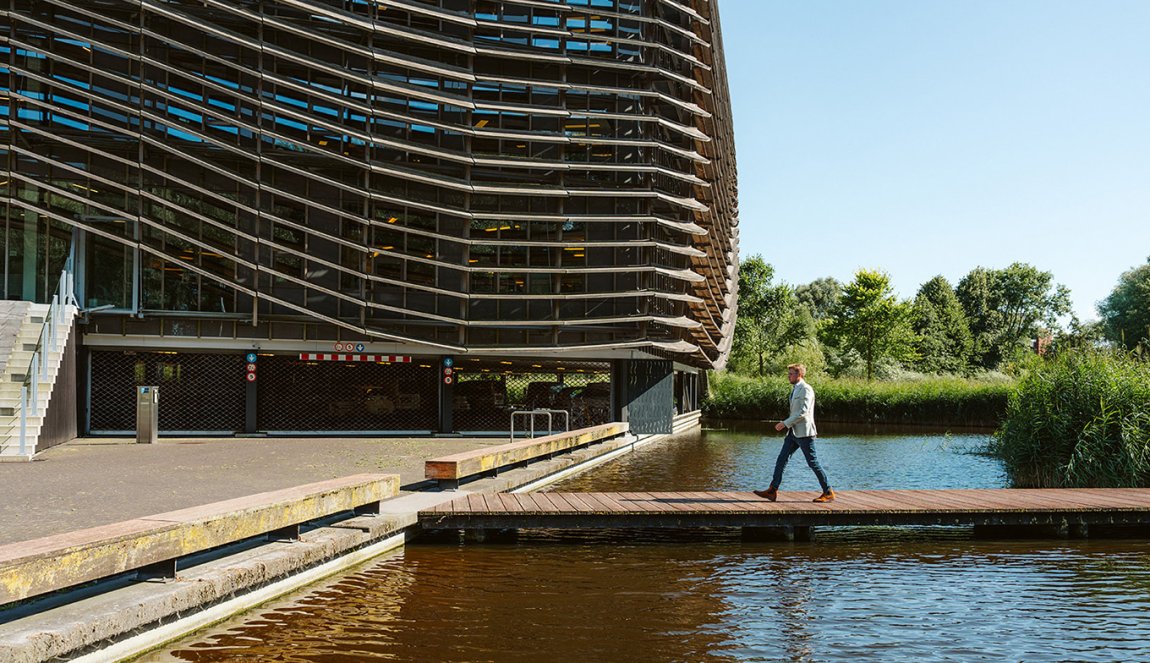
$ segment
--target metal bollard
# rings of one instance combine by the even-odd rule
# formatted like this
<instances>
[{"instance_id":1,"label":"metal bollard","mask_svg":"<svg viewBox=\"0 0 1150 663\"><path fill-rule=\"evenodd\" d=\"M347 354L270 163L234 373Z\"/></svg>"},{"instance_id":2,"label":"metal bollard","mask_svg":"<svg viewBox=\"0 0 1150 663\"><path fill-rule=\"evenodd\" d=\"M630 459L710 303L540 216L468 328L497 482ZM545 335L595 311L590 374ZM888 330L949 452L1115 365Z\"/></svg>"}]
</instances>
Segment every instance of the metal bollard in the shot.
<instances>
[{"instance_id":1,"label":"metal bollard","mask_svg":"<svg viewBox=\"0 0 1150 663\"><path fill-rule=\"evenodd\" d=\"M153 444L157 442L158 436L158 386L137 386L137 418L137 431L136 442L143 444Z\"/></svg>"}]
</instances>

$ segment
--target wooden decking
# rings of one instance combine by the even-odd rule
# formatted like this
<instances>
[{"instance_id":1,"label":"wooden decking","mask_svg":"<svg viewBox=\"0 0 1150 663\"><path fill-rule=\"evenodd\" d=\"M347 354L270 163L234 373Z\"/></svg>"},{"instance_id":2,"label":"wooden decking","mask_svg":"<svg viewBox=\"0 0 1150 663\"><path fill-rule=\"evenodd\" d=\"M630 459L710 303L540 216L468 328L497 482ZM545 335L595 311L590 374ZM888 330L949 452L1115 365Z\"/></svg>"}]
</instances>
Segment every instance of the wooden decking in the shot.
<instances>
[{"instance_id":1,"label":"wooden decking","mask_svg":"<svg viewBox=\"0 0 1150 663\"><path fill-rule=\"evenodd\" d=\"M832 503L813 503L816 492L781 492L777 502L769 502L749 492L673 492L470 494L419 513L424 529L618 528L791 527L858 525L1133 525L1150 524L1150 489L987 489L983 490L880 490L842 491Z\"/></svg>"}]
</instances>

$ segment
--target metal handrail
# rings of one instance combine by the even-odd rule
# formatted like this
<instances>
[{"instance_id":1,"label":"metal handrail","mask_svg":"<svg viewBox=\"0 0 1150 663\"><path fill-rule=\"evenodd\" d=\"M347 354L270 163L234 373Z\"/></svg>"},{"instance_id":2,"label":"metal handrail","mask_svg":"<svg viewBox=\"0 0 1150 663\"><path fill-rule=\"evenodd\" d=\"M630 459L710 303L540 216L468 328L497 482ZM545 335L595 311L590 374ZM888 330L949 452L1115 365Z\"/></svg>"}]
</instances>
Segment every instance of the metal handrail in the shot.
<instances>
[{"instance_id":1,"label":"metal handrail","mask_svg":"<svg viewBox=\"0 0 1150 663\"><path fill-rule=\"evenodd\" d=\"M516 410L511 413L510 434L510 440L514 442L516 433L515 424L517 415L529 415L530 429L530 437L535 438L535 420L536 416L543 415L547 416L548 428L548 434L554 433L552 414L562 414L564 418L564 427L563 432L570 431L570 416L569 411L557 409L532 409L530 410Z\"/></svg>"},{"instance_id":2,"label":"metal handrail","mask_svg":"<svg viewBox=\"0 0 1150 663\"><path fill-rule=\"evenodd\" d=\"M39 383L41 379L48 380L49 363L47 353L57 351L57 338L59 326L65 322L63 310L65 306L77 306L74 287L74 252L66 259L60 278L52 295L51 302L22 384L19 409L19 455L27 455L27 435L29 406L34 412L38 405Z\"/></svg>"}]
</instances>

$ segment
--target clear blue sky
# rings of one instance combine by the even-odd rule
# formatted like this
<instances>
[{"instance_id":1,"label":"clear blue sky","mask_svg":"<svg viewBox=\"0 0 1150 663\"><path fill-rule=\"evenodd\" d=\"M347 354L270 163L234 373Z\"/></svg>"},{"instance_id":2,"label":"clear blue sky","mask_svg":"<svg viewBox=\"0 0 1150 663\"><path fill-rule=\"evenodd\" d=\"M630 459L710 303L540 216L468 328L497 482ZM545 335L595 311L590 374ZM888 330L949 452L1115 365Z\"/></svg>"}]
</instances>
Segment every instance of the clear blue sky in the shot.
<instances>
[{"instance_id":1,"label":"clear blue sky","mask_svg":"<svg viewBox=\"0 0 1150 663\"><path fill-rule=\"evenodd\" d=\"M910 299L922 283L940 273L954 284L974 267L1002 268L1018 260L1053 273L1056 281L1070 288L1077 316L1096 320L1095 304L1110 293L1122 272L1145 262L1150 253L1150 0L719 0L738 154L742 257L762 254L783 281L798 285L827 275L848 282L857 268L879 268L889 273L899 295Z\"/></svg>"}]
</instances>

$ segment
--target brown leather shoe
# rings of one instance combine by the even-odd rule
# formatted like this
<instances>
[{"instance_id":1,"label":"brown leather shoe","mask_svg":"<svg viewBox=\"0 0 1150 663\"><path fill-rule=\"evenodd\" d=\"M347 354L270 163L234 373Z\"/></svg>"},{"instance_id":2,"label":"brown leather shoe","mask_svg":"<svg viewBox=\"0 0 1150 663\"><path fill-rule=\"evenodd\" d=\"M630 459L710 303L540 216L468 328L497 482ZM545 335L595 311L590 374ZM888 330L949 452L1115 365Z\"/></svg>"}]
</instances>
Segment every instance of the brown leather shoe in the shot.
<instances>
[{"instance_id":1,"label":"brown leather shoe","mask_svg":"<svg viewBox=\"0 0 1150 663\"><path fill-rule=\"evenodd\" d=\"M836 496L833 490L828 490L818 497L812 500L817 503L822 503L834 501Z\"/></svg>"},{"instance_id":2,"label":"brown leather shoe","mask_svg":"<svg viewBox=\"0 0 1150 663\"><path fill-rule=\"evenodd\" d=\"M777 489L773 488L769 488L764 491L757 490L753 491L755 495L773 502L777 500Z\"/></svg>"}]
</instances>

